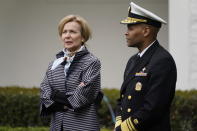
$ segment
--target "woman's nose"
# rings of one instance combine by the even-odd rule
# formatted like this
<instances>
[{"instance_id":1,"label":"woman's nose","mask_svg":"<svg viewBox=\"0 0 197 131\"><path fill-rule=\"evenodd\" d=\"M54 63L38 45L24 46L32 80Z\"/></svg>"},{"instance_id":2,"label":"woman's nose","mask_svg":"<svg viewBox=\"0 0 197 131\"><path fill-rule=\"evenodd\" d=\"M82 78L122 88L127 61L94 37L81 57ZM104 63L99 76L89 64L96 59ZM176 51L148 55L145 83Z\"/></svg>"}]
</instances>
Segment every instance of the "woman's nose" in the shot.
<instances>
[{"instance_id":1,"label":"woman's nose","mask_svg":"<svg viewBox=\"0 0 197 131\"><path fill-rule=\"evenodd\" d=\"M65 35L66 39L67 38L71 37L70 33L68 32L66 32Z\"/></svg>"}]
</instances>

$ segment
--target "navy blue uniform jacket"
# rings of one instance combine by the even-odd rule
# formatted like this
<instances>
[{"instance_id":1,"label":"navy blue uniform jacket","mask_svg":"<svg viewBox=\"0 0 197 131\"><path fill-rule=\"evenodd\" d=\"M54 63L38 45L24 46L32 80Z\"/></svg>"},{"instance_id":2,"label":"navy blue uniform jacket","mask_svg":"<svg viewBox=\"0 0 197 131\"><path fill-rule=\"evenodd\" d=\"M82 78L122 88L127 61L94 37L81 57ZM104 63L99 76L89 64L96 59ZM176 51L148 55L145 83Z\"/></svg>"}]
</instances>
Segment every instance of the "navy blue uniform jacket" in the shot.
<instances>
[{"instance_id":1,"label":"navy blue uniform jacket","mask_svg":"<svg viewBox=\"0 0 197 131\"><path fill-rule=\"evenodd\" d=\"M154 43L136 63L133 62L137 54L131 57L128 62L125 70L124 77L124 81L122 85L120 93L120 97L117 102L118 104L116 111L116 130L129 131L171 131L170 122L170 106L174 96L177 77L177 72L175 63L171 55L164 48L159 45L158 41L155 41Z\"/></svg>"}]
</instances>

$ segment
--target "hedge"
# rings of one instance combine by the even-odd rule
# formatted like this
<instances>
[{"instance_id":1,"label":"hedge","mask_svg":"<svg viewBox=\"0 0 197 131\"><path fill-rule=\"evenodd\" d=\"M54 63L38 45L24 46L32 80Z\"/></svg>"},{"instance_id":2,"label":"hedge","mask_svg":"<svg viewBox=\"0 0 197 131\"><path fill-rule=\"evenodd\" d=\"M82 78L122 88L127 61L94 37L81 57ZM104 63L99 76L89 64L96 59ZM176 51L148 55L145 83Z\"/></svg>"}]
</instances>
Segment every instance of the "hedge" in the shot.
<instances>
[{"instance_id":1,"label":"hedge","mask_svg":"<svg viewBox=\"0 0 197 131\"><path fill-rule=\"evenodd\" d=\"M0 131L49 131L49 127L0 127ZM111 131L111 129L103 128L102 127L101 131Z\"/></svg>"},{"instance_id":2,"label":"hedge","mask_svg":"<svg viewBox=\"0 0 197 131\"><path fill-rule=\"evenodd\" d=\"M41 126L39 127L48 126L49 124L49 119L44 121L40 119L39 114L39 88L30 88L10 87L0 87L0 126L23 127L28 127ZM174 100L172 104L171 113L171 118L172 130L175 131L197 131L197 90L192 90L190 91L176 91L176 94ZM110 128L112 129L114 124L113 124L111 115L107 107L107 105L103 100L98 112L99 120L102 126L103 127ZM104 88L103 91L109 100L109 102L111 105L113 110L115 109L116 105L116 99L118 98L119 94L119 90L115 89L108 89Z\"/></svg>"},{"instance_id":3,"label":"hedge","mask_svg":"<svg viewBox=\"0 0 197 131\"><path fill-rule=\"evenodd\" d=\"M0 127L0 131L49 131L49 128L45 127Z\"/></svg>"}]
</instances>

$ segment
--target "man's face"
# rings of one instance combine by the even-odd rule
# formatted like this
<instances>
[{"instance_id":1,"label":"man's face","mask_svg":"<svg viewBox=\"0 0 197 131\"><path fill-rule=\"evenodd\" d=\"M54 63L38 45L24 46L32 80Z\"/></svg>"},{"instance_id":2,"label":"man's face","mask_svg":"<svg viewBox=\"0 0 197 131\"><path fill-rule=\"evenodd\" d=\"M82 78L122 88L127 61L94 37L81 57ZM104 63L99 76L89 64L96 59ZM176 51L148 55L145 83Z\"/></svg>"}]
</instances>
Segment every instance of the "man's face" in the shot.
<instances>
[{"instance_id":1,"label":"man's face","mask_svg":"<svg viewBox=\"0 0 197 131\"><path fill-rule=\"evenodd\" d=\"M125 34L127 42L128 47L139 47L143 42L143 38L144 38L143 34L144 28L142 24L138 24L134 25L128 25L127 28L127 32Z\"/></svg>"}]
</instances>

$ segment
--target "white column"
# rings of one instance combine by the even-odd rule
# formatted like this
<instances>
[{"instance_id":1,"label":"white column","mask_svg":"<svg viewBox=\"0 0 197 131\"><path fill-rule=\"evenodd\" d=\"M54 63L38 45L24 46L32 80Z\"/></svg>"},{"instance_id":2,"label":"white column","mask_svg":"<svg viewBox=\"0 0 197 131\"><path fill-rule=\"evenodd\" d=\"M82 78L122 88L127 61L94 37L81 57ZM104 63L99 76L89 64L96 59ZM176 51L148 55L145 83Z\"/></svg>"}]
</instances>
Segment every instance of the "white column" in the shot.
<instances>
[{"instance_id":1,"label":"white column","mask_svg":"<svg viewBox=\"0 0 197 131\"><path fill-rule=\"evenodd\" d=\"M192 89L196 89L197 87L197 1L195 0L169 0L169 49L171 53L175 59L177 66L178 76L177 85L177 89L181 89L185 90Z\"/></svg>"},{"instance_id":2,"label":"white column","mask_svg":"<svg viewBox=\"0 0 197 131\"><path fill-rule=\"evenodd\" d=\"M189 81L191 88L197 88L197 1L195 0L190 0L189 7L190 14L189 17L190 15L189 22L189 32L188 36L189 40L189 51L190 49L189 54L190 52L189 57Z\"/></svg>"}]
</instances>

